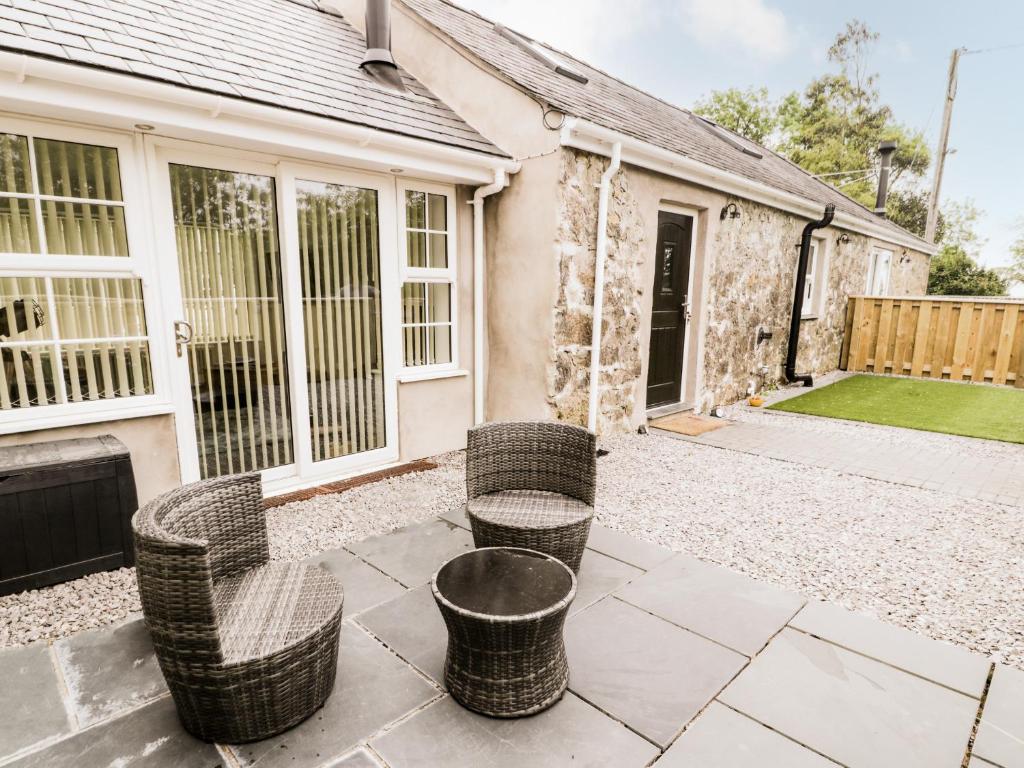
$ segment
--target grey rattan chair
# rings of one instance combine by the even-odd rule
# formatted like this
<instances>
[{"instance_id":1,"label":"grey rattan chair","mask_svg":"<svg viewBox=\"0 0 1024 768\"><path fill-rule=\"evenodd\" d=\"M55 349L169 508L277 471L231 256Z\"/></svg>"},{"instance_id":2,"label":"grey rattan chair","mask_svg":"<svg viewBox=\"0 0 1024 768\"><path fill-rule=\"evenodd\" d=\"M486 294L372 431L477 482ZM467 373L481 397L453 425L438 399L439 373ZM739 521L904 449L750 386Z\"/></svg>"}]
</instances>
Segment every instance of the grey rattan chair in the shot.
<instances>
[{"instance_id":1,"label":"grey rattan chair","mask_svg":"<svg viewBox=\"0 0 1024 768\"><path fill-rule=\"evenodd\" d=\"M521 547L549 554L578 572L591 524L596 487L596 436L584 428L556 422L508 422L485 424L469 430L466 455L467 513L477 547Z\"/></svg>"},{"instance_id":2,"label":"grey rattan chair","mask_svg":"<svg viewBox=\"0 0 1024 768\"><path fill-rule=\"evenodd\" d=\"M238 743L265 738L287 729L313 714L331 693L335 678L343 598L342 588L333 576L319 567L300 563L270 562L260 477L257 473L211 479L178 488L148 503L134 515L137 576L144 615L161 668L186 730L206 741Z\"/></svg>"}]
</instances>

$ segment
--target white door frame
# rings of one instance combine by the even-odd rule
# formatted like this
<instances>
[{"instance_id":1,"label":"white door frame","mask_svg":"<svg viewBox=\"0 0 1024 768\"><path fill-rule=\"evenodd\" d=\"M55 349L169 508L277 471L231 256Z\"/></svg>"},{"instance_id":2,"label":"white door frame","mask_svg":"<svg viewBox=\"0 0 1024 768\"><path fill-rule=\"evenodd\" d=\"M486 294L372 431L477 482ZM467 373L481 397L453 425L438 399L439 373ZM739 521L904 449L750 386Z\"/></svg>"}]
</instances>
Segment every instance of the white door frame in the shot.
<instances>
[{"instance_id":1,"label":"white door frame","mask_svg":"<svg viewBox=\"0 0 1024 768\"><path fill-rule=\"evenodd\" d=\"M346 170L331 166L301 163L174 139L147 136L145 152L151 198L155 245L162 298L162 318L154 335L173 337L173 322L185 317L174 233L168 166L173 163L269 176L275 179L285 332L294 463L263 470L264 490L270 494L315 483L326 478L356 473L365 467L389 464L398 460L397 373L400 364L399 291L395 179L389 175ZM296 178L374 189L378 194L378 215L385 409L385 448L313 463L310 439L310 426L307 414L309 400L301 293L302 282L295 195ZM180 472L183 484L200 479L200 473L188 356L177 357L173 340L163 348L174 404Z\"/></svg>"},{"instance_id":2,"label":"white door frame","mask_svg":"<svg viewBox=\"0 0 1024 768\"><path fill-rule=\"evenodd\" d=\"M692 218L687 290L687 299L690 306L683 341L684 347L682 359L680 377L681 382L679 403L688 403L689 385L687 374L690 359L694 328L700 323L703 313L694 312L694 285L696 246L700 213L698 209L680 205L661 202L658 206L658 213L664 212L686 216ZM650 365L650 340L648 340L648 370ZM698 318L698 322L692 322L693 318Z\"/></svg>"}]
</instances>

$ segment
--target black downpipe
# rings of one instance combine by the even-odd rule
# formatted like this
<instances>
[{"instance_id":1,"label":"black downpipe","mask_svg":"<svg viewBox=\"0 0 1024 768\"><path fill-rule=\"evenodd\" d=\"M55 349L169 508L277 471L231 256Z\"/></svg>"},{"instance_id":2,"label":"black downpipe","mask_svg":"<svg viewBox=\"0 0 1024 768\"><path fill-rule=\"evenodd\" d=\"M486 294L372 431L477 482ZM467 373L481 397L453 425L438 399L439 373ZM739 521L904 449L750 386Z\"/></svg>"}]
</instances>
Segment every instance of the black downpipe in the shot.
<instances>
[{"instance_id":1,"label":"black downpipe","mask_svg":"<svg viewBox=\"0 0 1024 768\"><path fill-rule=\"evenodd\" d=\"M823 219L810 222L804 227L801 240L795 291L790 327L785 370L785 378L790 383L800 382L806 387L813 386L813 377L809 375L797 375L795 371L799 340L800 325L812 234L816 230L826 227L833 221L835 205L829 202L825 207Z\"/></svg>"}]
</instances>

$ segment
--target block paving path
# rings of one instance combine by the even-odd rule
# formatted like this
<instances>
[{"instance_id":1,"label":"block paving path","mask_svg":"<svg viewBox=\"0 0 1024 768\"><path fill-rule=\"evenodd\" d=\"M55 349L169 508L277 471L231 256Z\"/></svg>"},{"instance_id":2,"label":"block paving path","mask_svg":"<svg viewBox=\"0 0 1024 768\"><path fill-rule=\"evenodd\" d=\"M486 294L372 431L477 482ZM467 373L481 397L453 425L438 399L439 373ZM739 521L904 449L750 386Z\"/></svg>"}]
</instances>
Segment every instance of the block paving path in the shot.
<instances>
[{"instance_id":1,"label":"block paving path","mask_svg":"<svg viewBox=\"0 0 1024 768\"><path fill-rule=\"evenodd\" d=\"M0 765L66 768L87 766L365 768L555 768L565 766L823 768L827 766L930 768L1024 767L1024 673L990 663L979 655L771 586L596 525L592 532L565 634L571 667L570 690L550 711L520 720L494 720L465 711L444 691L445 630L429 590L428 578L444 560L473 546L462 510L310 558L336 574L346 590L338 679L325 708L297 727L270 740L237 746L203 744L189 736L179 724L141 620L0 652L4 718L0 718Z\"/></svg>"},{"instance_id":2,"label":"block paving path","mask_svg":"<svg viewBox=\"0 0 1024 768\"><path fill-rule=\"evenodd\" d=\"M658 434L694 443L833 470L899 484L950 493L961 497L1024 507L1024 461L980 457L951 450L914 449L866 437L838 437L805 429L793 419L780 415L777 423L731 422L728 426L697 436L687 436L653 428Z\"/></svg>"}]
</instances>

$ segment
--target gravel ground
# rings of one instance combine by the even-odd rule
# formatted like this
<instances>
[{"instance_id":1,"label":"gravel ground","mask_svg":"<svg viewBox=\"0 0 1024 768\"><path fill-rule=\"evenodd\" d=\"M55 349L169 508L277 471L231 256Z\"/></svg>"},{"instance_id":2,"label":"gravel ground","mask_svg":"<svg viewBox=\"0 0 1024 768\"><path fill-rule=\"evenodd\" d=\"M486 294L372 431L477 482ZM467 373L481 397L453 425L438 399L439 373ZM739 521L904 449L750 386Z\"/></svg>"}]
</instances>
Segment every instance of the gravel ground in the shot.
<instances>
[{"instance_id":1,"label":"gravel ground","mask_svg":"<svg viewBox=\"0 0 1024 768\"><path fill-rule=\"evenodd\" d=\"M816 598L827 599L936 638L952 641L1024 669L1024 523L1020 509L977 501L967 502L948 495L694 444L660 436L622 435L602 442L612 452L600 460L597 520L604 524ZM267 514L273 558L297 558L432 516L463 502L463 455L455 453L441 458L439 470L396 478L343 493L279 507ZM59 636L116 621L139 608L131 570L124 569L41 590L0 598L0 647ZM913 437L894 435L893 440L932 440L935 436L915 432ZM864 428L860 425L829 422L828 429ZM775 417L755 412L750 418Z\"/></svg>"}]
</instances>

